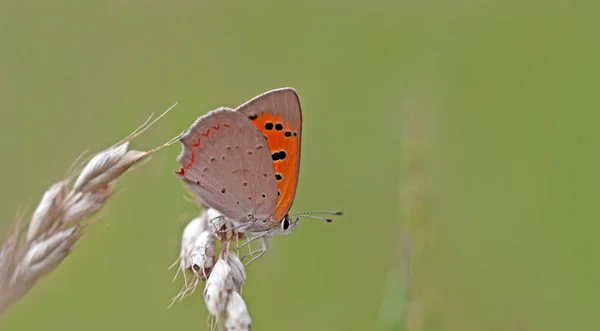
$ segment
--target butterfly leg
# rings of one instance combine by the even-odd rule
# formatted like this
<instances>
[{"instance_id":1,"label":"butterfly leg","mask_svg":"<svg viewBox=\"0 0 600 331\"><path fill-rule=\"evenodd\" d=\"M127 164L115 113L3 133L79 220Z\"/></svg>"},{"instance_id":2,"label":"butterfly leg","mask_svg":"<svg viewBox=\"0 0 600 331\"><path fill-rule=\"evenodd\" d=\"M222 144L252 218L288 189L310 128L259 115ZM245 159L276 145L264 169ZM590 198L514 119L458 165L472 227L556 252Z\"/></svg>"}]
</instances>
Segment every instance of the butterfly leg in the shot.
<instances>
[{"instance_id":1,"label":"butterfly leg","mask_svg":"<svg viewBox=\"0 0 600 331\"><path fill-rule=\"evenodd\" d=\"M241 245L235 247L235 250L238 250L250 244L251 243L268 235L268 232L263 232L258 235L254 236Z\"/></svg>"},{"instance_id":2,"label":"butterfly leg","mask_svg":"<svg viewBox=\"0 0 600 331\"><path fill-rule=\"evenodd\" d=\"M239 258L242 260L247 259L245 258L258 254L256 253L260 253L264 252L263 248L261 248L252 251L240 257L242 258Z\"/></svg>"},{"instance_id":3,"label":"butterfly leg","mask_svg":"<svg viewBox=\"0 0 600 331\"><path fill-rule=\"evenodd\" d=\"M248 257L258 253L258 255L257 255L250 260L245 266L247 268L251 263L255 261L261 257L265 254L268 247L268 242L267 238L263 236L264 237L260 237L262 245L261 249L255 250L241 257L242 261L245 257Z\"/></svg>"}]
</instances>

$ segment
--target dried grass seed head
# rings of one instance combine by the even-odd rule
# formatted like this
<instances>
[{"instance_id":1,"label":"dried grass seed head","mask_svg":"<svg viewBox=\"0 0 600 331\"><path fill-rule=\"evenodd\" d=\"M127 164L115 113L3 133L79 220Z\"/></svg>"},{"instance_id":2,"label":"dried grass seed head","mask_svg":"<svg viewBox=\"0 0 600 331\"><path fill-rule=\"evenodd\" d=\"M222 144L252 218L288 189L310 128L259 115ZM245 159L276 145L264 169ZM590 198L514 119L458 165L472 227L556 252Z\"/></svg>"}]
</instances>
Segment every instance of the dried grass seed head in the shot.
<instances>
[{"instance_id":1,"label":"dried grass seed head","mask_svg":"<svg viewBox=\"0 0 600 331\"><path fill-rule=\"evenodd\" d=\"M209 231L203 231L196 241L189 258L191 270L196 277L205 280L211 275L211 271L215 264L216 254L216 236Z\"/></svg>"},{"instance_id":2,"label":"dried grass seed head","mask_svg":"<svg viewBox=\"0 0 600 331\"><path fill-rule=\"evenodd\" d=\"M143 160L147 160L149 155L175 142L175 138L147 152L135 151L127 151L130 141L143 132L171 109L149 124L151 118L127 137L111 147L97 154L83 167L74 164L68 171L68 178L72 177L74 169L82 169L76 180L72 190L66 194L66 182L55 184L43 197L35 212L25 235L19 225L19 218L14 224L14 229L0 251L0 314L21 298L36 284L38 279L58 266L68 254L81 234L81 221L97 212L111 195L110 187L112 182L132 166ZM71 224L75 225L65 230Z\"/></svg>"},{"instance_id":3,"label":"dried grass seed head","mask_svg":"<svg viewBox=\"0 0 600 331\"><path fill-rule=\"evenodd\" d=\"M226 307L226 311L227 317L225 322L225 326L226 330L231 331L249 331L251 328L252 321L248 311L247 306L244 301L241 295L236 292L232 292L229 297Z\"/></svg>"},{"instance_id":4,"label":"dried grass seed head","mask_svg":"<svg viewBox=\"0 0 600 331\"><path fill-rule=\"evenodd\" d=\"M17 266L16 271L13 275L12 282L27 282L27 280L33 281L54 269L64 258L69 252L72 246L79 237L80 233L78 225L53 234L45 240L38 241L31 245L20 260Z\"/></svg>"},{"instance_id":5,"label":"dried grass seed head","mask_svg":"<svg viewBox=\"0 0 600 331\"><path fill-rule=\"evenodd\" d=\"M129 141L124 143L107 149L95 155L86 165L82 170L73 187L73 191L82 192L92 191L96 189L97 181L93 181L96 177L100 176L113 166L117 165L126 153L129 145Z\"/></svg>"},{"instance_id":6,"label":"dried grass seed head","mask_svg":"<svg viewBox=\"0 0 600 331\"><path fill-rule=\"evenodd\" d=\"M149 156L150 154L147 152L133 150L127 152L115 165L109 168L104 172L93 178L83 187L83 190L88 192L97 190L103 186L109 184L134 165Z\"/></svg>"},{"instance_id":7,"label":"dried grass seed head","mask_svg":"<svg viewBox=\"0 0 600 331\"><path fill-rule=\"evenodd\" d=\"M44 193L40 202L34 212L30 221L26 238L27 241L32 241L38 238L43 233L48 230L53 223L60 215L63 212L62 205L68 194L67 181L61 181L53 185Z\"/></svg>"},{"instance_id":8,"label":"dried grass seed head","mask_svg":"<svg viewBox=\"0 0 600 331\"><path fill-rule=\"evenodd\" d=\"M180 253L181 263L181 268L186 269L190 267L190 256L195 245L196 241L201 234L208 229L207 212L203 211L200 216L197 217L190 221L184 229L182 236L181 249Z\"/></svg>"},{"instance_id":9,"label":"dried grass seed head","mask_svg":"<svg viewBox=\"0 0 600 331\"><path fill-rule=\"evenodd\" d=\"M205 303L210 314L214 316L218 316L224 313L229 295L233 291L234 287L231 271L231 268L225 260L219 259L216 263L205 285L204 294Z\"/></svg>"},{"instance_id":10,"label":"dried grass seed head","mask_svg":"<svg viewBox=\"0 0 600 331\"><path fill-rule=\"evenodd\" d=\"M246 280L247 276L244 264L236 254L232 252L228 252L227 257L227 262L231 268L232 272L232 278L236 292L240 292Z\"/></svg>"},{"instance_id":11,"label":"dried grass seed head","mask_svg":"<svg viewBox=\"0 0 600 331\"><path fill-rule=\"evenodd\" d=\"M101 209L111 194L110 187L103 188L105 189L92 192L78 192L74 194L66 201L64 213L61 218L62 223L66 226L77 223L93 215Z\"/></svg>"}]
</instances>

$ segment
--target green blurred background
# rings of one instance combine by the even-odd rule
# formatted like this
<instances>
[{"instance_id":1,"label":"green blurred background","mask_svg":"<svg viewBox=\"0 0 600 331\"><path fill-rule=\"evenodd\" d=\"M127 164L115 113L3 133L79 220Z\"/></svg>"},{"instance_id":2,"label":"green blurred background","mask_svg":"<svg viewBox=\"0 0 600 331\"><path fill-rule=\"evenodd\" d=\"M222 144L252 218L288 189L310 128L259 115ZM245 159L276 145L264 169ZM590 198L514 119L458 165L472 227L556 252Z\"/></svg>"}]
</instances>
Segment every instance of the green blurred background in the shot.
<instances>
[{"instance_id":1,"label":"green blurred background","mask_svg":"<svg viewBox=\"0 0 600 331\"><path fill-rule=\"evenodd\" d=\"M244 294L257 330L372 330L404 325L401 298L394 279L400 264L401 237L409 228L411 235L413 271L409 330L594 330L599 327L600 285L598 205L600 122L600 4L593 1L281 1L114 0L110 1L5 1L0 1L0 142L3 155L0 167L0 225L6 230L16 213L33 208L45 189L60 178L83 150L99 151L125 136L153 112L160 112L179 100L177 108L132 144L135 149L151 149L179 133L200 115L219 106L235 106L264 91L286 85L298 89L304 111L303 162L294 211L343 210L347 214L330 225L307 219L291 236L273 238L268 254L250 267ZM0 319L2 330L204 330L208 319L200 292L167 310L171 299L181 287L181 278L173 285L168 267L178 255L182 228L199 210L183 199L187 192L173 174L179 144L163 149L148 163L119 180L118 192L72 255ZM399 191L413 175L427 186L416 216L409 216ZM403 135L411 126L406 114L418 114L424 128L413 135ZM405 139L421 161L411 169Z\"/></svg>"}]
</instances>

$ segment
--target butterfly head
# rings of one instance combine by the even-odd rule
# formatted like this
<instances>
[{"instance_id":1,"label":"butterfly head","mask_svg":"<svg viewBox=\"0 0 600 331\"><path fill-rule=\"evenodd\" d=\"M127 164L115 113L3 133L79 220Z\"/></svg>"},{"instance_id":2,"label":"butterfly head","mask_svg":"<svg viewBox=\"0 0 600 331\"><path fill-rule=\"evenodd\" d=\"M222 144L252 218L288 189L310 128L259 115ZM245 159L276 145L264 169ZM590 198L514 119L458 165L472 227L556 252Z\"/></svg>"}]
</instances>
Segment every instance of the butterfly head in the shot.
<instances>
[{"instance_id":1,"label":"butterfly head","mask_svg":"<svg viewBox=\"0 0 600 331\"><path fill-rule=\"evenodd\" d=\"M292 218L289 214L286 214L281 222L280 221L279 227L277 230L279 234L283 234L286 235L292 232L293 229L295 229L298 223L299 217Z\"/></svg>"}]
</instances>

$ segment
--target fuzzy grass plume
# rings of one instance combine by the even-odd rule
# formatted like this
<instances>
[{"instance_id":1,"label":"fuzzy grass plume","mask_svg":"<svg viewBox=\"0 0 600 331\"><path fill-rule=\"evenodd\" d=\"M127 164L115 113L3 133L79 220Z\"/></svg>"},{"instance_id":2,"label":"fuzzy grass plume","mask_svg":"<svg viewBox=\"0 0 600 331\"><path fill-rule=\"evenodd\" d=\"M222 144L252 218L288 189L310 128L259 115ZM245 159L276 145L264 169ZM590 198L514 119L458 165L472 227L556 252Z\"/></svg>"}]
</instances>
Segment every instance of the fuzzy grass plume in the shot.
<instances>
[{"instance_id":1,"label":"fuzzy grass plume","mask_svg":"<svg viewBox=\"0 0 600 331\"><path fill-rule=\"evenodd\" d=\"M151 117L131 134L119 142L94 156L82 167L74 167L81 170L78 174L72 171L66 178L52 185L44 194L28 222L24 224L17 218L7 239L0 249L0 314L28 293L42 277L57 268L73 249L89 223L108 201L113 194L116 180L132 167L148 159L150 155L164 147L171 144L175 139L149 151L129 150L129 143L153 124L175 106L175 104L153 121Z\"/></svg>"}]
</instances>

